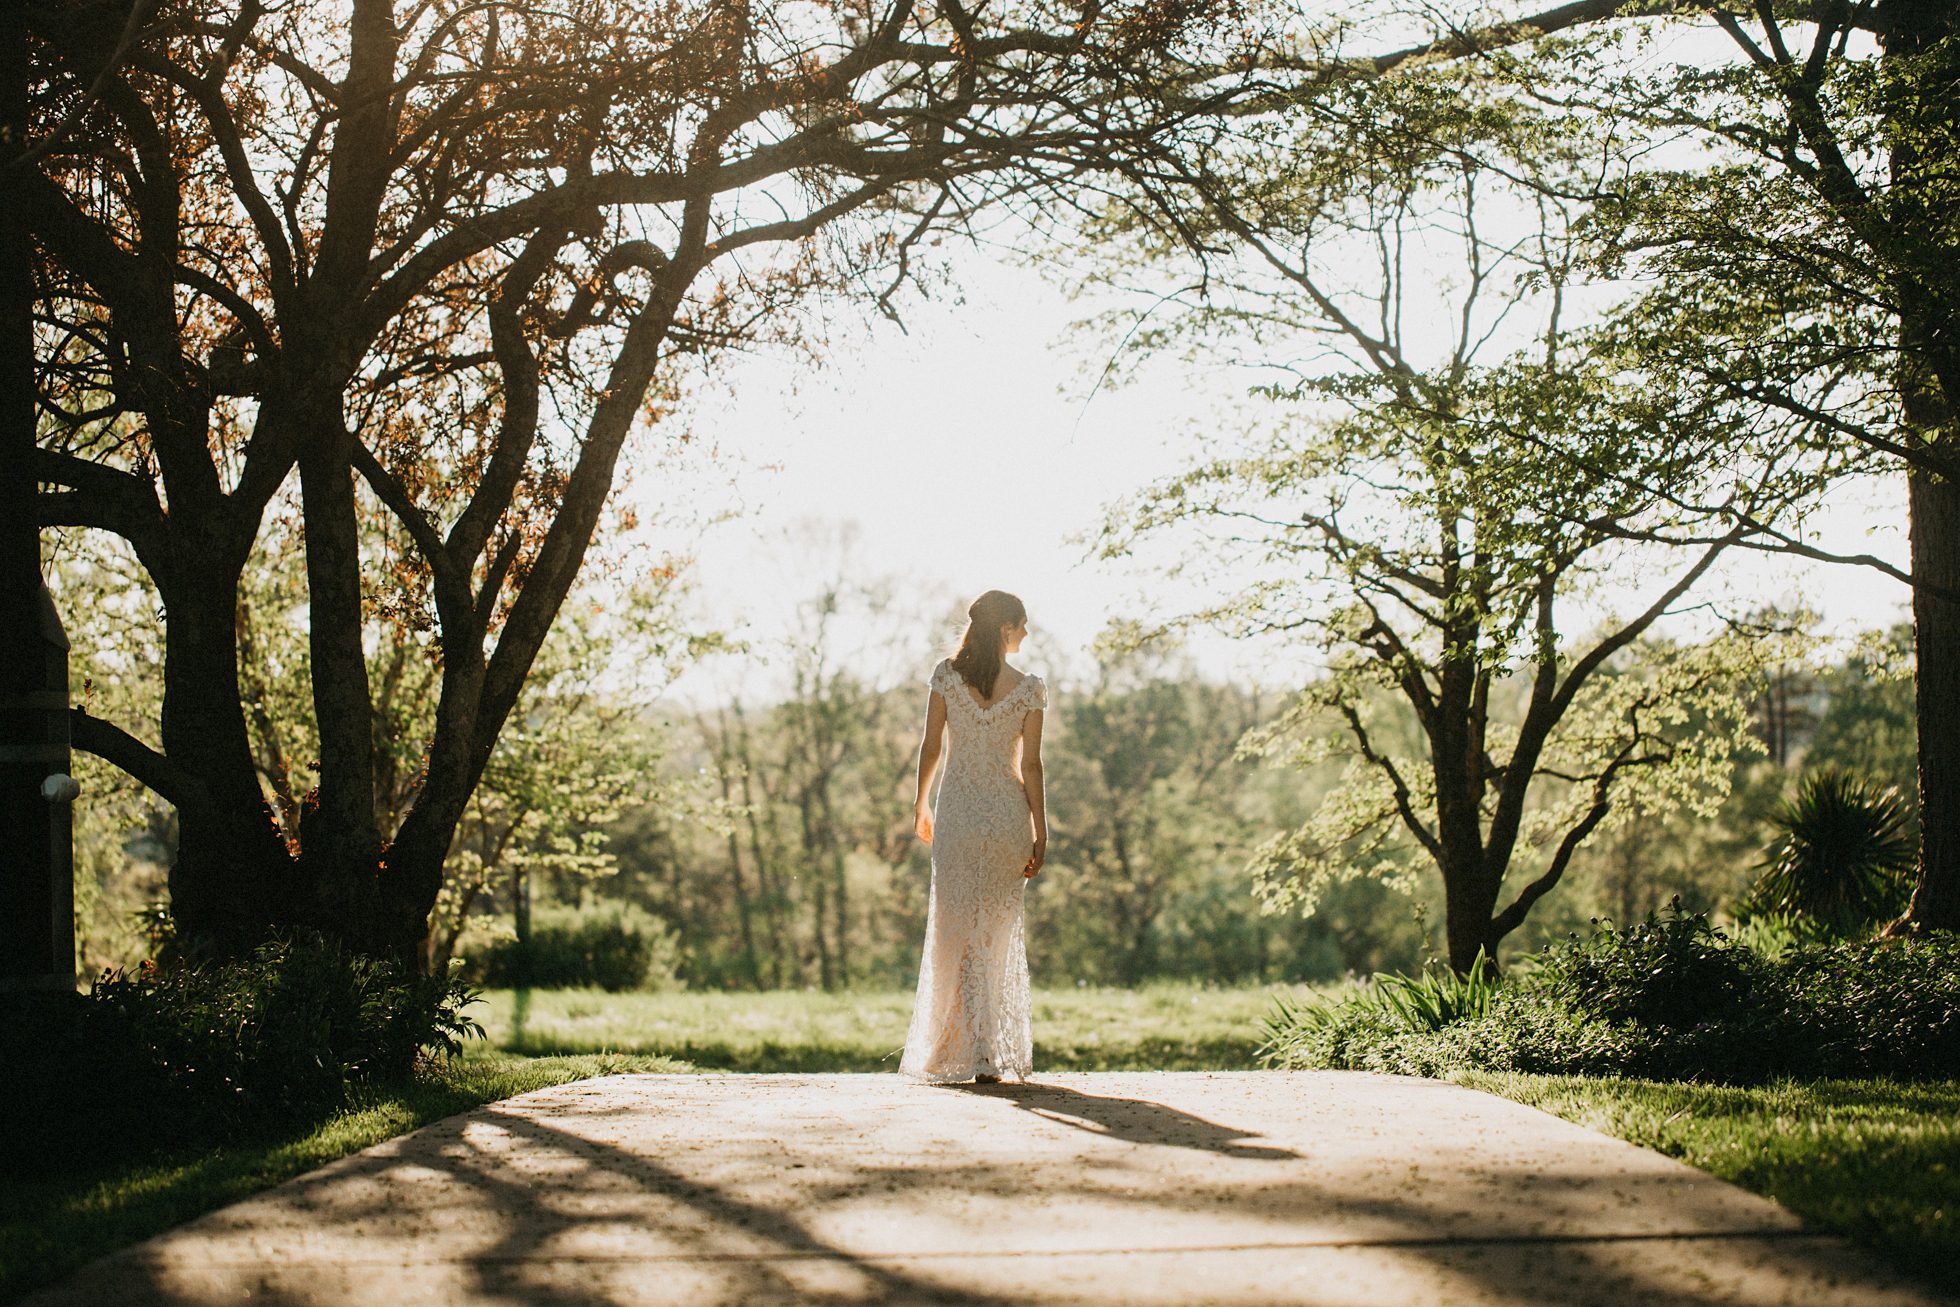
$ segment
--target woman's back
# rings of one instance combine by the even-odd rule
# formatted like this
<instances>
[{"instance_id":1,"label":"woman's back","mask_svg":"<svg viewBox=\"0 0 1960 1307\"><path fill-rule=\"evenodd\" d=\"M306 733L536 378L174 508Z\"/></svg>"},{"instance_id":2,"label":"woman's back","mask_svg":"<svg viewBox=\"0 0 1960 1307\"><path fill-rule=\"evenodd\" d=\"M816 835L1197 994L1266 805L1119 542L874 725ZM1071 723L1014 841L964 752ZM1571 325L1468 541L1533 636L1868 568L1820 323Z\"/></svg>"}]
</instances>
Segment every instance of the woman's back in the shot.
<instances>
[{"instance_id":1,"label":"woman's back","mask_svg":"<svg viewBox=\"0 0 1960 1307\"><path fill-rule=\"evenodd\" d=\"M963 786L998 781L1020 785L1018 765L1020 739L1027 713L1045 708L1046 692L1040 677L1024 674L991 703L983 706L975 689L964 682L946 659L934 669L930 684L947 703L946 721L949 744L946 773L939 802L945 804L945 785Z\"/></svg>"}]
</instances>

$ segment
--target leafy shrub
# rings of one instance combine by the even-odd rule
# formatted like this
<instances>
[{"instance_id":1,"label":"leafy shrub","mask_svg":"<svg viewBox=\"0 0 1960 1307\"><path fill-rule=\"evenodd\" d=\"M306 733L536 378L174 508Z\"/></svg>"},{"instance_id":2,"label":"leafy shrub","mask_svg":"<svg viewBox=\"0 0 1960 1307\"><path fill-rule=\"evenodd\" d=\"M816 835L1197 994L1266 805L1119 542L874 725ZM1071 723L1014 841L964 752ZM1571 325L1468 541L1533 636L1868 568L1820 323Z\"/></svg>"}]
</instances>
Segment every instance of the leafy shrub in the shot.
<instances>
[{"instance_id":1,"label":"leafy shrub","mask_svg":"<svg viewBox=\"0 0 1960 1307\"><path fill-rule=\"evenodd\" d=\"M1960 935L1943 932L1917 938L1868 941L1793 951L1781 966L1793 1051L1809 1050L1820 1075L1882 1073L1908 1078L1960 1077ZM1799 1057L1792 1069L1804 1066Z\"/></svg>"},{"instance_id":2,"label":"leafy shrub","mask_svg":"<svg viewBox=\"0 0 1960 1307\"><path fill-rule=\"evenodd\" d=\"M1597 921L1591 938L1576 939L1565 948L1547 951L1540 961L1540 982L1558 988L1577 1012L1605 1022L1628 1021L1682 1031L1724 1013L1753 996L1763 963L1759 956L1712 928L1705 914L1685 913L1677 896L1665 911L1623 930Z\"/></svg>"},{"instance_id":3,"label":"leafy shrub","mask_svg":"<svg viewBox=\"0 0 1960 1307\"><path fill-rule=\"evenodd\" d=\"M1772 914L1814 922L1836 938L1848 937L1901 913L1908 902L1915 844L1909 805L1898 791L1839 768L1825 768L1806 774L1773 820L1780 831L1762 875L1737 909L1742 919Z\"/></svg>"},{"instance_id":4,"label":"leafy shrub","mask_svg":"<svg viewBox=\"0 0 1960 1307\"><path fill-rule=\"evenodd\" d=\"M0 1134L0 1158L30 1168L94 1148L112 1151L149 1141L187 1142L273 1122L313 1119L342 1105L354 1083L407 1074L424 1050L448 1055L481 1029L460 1013L474 995L445 978L416 978L394 964L354 954L320 938L269 941L247 957L105 973L86 995L52 995L22 1011L0 1039L8 1076L0 1093L0 1112L18 1127Z\"/></svg>"},{"instance_id":5,"label":"leafy shrub","mask_svg":"<svg viewBox=\"0 0 1960 1307\"><path fill-rule=\"evenodd\" d=\"M500 988L558 988L599 987L613 992L664 987L675 982L680 952L673 931L659 918L625 903L592 910L544 909L535 914L528 940L502 939L487 942L466 964L466 975L486 986Z\"/></svg>"},{"instance_id":6,"label":"leafy shrub","mask_svg":"<svg viewBox=\"0 0 1960 1307\"><path fill-rule=\"evenodd\" d=\"M1547 949L1527 973L1509 978L1490 991L1480 1011L1466 1005L1457 1018L1432 1025L1427 1010L1412 1014L1381 989L1317 1005L1281 1004L1267 1023L1264 1056L1270 1064L1440 1075L1459 1068L1749 1083L1786 1075L1813 1077L1942 1077L1960 1074L1960 935L1938 934L1919 939L1795 947L1775 958L1764 957L1712 928L1704 915L1683 913L1677 900L1667 911L1625 931L1602 925L1592 934Z\"/></svg>"}]
</instances>

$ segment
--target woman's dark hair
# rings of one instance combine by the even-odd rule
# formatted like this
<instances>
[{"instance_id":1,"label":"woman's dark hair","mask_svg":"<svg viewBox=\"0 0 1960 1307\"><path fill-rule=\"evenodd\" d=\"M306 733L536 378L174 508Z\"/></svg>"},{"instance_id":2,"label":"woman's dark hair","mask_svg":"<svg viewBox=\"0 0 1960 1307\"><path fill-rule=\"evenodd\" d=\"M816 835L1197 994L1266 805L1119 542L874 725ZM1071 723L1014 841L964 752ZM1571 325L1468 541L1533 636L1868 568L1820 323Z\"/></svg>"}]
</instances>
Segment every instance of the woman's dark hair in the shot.
<instances>
[{"instance_id":1,"label":"woman's dark hair","mask_svg":"<svg viewBox=\"0 0 1960 1307\"><path fill-rule=\"evenodd\" d=\"M950 664L964 682L977 690L983 699L991 698L1003 663L1002 628L1020 625L1025 621L1025 609L1020 599L1005 591L989 590L977 598L968 608L969 625Z\"/></svg>"}]
</instances>

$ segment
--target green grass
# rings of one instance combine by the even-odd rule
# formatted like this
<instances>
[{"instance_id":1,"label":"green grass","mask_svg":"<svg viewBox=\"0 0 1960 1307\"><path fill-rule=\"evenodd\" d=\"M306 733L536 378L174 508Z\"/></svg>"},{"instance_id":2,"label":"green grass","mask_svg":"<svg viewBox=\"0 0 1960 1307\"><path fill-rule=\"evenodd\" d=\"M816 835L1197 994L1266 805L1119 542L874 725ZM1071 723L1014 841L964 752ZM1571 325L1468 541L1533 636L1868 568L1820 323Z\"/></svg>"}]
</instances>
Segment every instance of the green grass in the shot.
<instances>
[{"instance_id":1,"label":"green grass","mask_svg":"<svg viewBox=\"0 0 1960 1307\"><path fill-rule=\"evenodd\" d=\"M1843 1234L1947 1292L1960 1293L1960 1081L1911 1084L1882 1081L1821 1081L1746 1088L1573 1077L1465 1072L1452 1078L1467 1086L1493 1092L1672 1156L1784 1204L1813 1228Z\"/></svg>"},{"instance_id":2,"label":"green grass","mask_svg":"<svg viewBox=\"0 0 1960 1307\"><path fill-rule=\"evenodd\" d=\"M595 990L531 991L491 990L469 1013L484 1024L492 1047L529 1054L620 1052L665 1055L700 1069L751 1072L807 1072L896 1071L914 996L907 992L644 993L610 994ZM1156 984L1133 990L1095 987L1037 990L1034 997L1035 1066L1047 1071L1253 1069L1259 1039L1258 1024L1272 1002L1270 988L1209 988L1185 984Z\"/></svg>"},{"instance_id":3,"label":"green grass","mask_svg":"<svg viewBox=\"0 0 1960 1307\"><path fill-rule=\"evenodd\" d=\"M94 1259L365 1147L487 1102L584 1077L630 1071L673 1071L686 1069L662 1058L591 1055L534 1059L495 1053L475 1052L403 1085L366 1087L352 1105L322 1121L217 1147L161 1150L142 1159L106 1162L45 1177L9 1180L0 1187L0 1301L9 1301Z\"/></svg>"}]
</instances>

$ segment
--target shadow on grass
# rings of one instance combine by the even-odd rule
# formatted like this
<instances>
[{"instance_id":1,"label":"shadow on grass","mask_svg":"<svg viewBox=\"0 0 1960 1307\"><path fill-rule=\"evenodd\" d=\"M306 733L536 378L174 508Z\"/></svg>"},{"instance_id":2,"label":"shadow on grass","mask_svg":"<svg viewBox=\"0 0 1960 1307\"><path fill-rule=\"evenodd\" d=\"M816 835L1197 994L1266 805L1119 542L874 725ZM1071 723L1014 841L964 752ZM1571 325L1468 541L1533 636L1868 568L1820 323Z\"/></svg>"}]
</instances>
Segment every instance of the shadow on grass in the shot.
<instances>
[{"instance_id":1,"label":"shadow on grass","mask_svg":"<svg viewBox=\"0 0 1960 1307\"><path fill-rule=\"evenodd\" d=\"M218 1144L161 1146L135 1156L99 1157L40 1175L10 1178L0 1189L0 1301L7 1301L100 1255L138 1241L327 1161L312 1143L335 1113L261 1130ZM406 1129L475 1107L485 1100L461 1084L412 1081L374 1088L369 1095Z\"/></svg>"}]
</instances>

